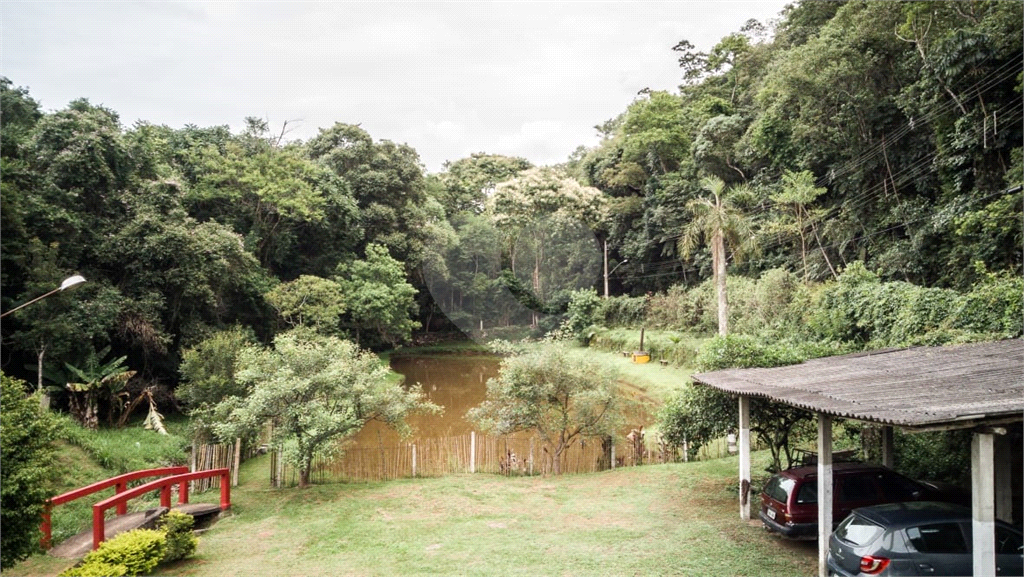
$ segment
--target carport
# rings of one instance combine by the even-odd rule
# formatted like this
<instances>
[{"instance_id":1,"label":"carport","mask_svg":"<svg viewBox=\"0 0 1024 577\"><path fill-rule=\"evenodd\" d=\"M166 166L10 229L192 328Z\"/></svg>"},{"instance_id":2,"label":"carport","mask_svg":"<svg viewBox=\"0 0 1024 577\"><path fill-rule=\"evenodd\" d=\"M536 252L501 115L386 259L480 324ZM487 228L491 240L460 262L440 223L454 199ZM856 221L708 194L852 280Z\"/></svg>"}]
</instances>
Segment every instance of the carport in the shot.
<instances>
[{"instance_id":1,"label":"carport","mask_svg":"<svg viewBox=\"0 0 1024 577\"><path fill-rule=\"evenodd\" d=\"M750 520L750 397L760 397L808 410L818 416L818 503L832 503L832 420L837 417L880 424L883 428L883 465L893 466L893 426L911 432L962 429L973 431L971 458L974 570L975 576L996 575L994 520L1013 518L1011 451L1023 452L1021 445L1010 447L1006 426L1024 420L1024 341L1017 339L978 344L886 350L817 359L786 367L724 370L693 375L693 381L739 396L740 519ZM832 525L832 507L818 507L819 574L826 576L825 562Z\"/></svg>"}]
</instances>

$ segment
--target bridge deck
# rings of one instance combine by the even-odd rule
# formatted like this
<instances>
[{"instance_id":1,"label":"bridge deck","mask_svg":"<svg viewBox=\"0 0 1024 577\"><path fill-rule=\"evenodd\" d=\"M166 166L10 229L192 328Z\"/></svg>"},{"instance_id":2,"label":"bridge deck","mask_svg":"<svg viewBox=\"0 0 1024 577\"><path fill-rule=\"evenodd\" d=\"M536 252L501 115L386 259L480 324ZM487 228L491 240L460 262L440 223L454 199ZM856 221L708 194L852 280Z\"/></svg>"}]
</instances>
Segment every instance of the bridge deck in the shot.
<instances>
[{"instance_id":1,"label":"bridge deck","mask_svg":"<svg viewBox=\"0 0 1024 577\"><path fill-rule=\"evenodd\" d=\"M153 528L161 515L167 511L163 506L143 511L114 517L106 520L104 525L105 533L105 539L110 539L118 534L140 528ZM92 532L91 528L66 540L50 549L49 554L56 557L72 559L83 558L92 548ZM189 514L197 518L197 523L203 518L216 516L220 511L219 504L195 503L175 506L173 510Z\"/></svg>"}]
</instances>

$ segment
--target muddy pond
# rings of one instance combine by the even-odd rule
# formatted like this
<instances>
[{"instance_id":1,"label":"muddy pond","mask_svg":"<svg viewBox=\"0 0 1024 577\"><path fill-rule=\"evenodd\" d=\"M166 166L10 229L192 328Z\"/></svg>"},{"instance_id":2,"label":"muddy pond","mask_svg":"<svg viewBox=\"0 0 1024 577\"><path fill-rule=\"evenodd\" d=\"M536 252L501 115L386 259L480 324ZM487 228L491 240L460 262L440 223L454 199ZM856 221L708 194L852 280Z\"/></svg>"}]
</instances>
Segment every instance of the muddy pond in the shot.
<instances>
[{"instance_id":1,"label":"muddy pond","mask_svg":"<svg viewBox=\"0 0 1024 577\"><path fill-rule=\"evenodd\" d=\"M446 356L396 356L391 361L392 369L405 377L405 383L420 383L428 401L445 408L442 414L420 414L411 416L408 421L415 429L414 438L448 437L467 434L475 428L466 418L466 411L481 404L486 396L486 381L498 375L500 360L494 357L478 355L450 355ZM370 422L354 439L354 448L365 448L376 447L382 443L387 446L401 444L401 440L395 431L380 422Z\"/></svg>"}]
</instances>

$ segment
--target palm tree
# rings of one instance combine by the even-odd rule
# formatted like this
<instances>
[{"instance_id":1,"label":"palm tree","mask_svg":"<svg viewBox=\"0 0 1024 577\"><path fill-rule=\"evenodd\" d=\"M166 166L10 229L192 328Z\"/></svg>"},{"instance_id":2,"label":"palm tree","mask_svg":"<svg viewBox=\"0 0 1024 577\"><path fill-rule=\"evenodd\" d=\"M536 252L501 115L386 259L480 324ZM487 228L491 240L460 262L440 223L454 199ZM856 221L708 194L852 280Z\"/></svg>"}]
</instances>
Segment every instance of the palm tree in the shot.
<instances>
[{"instance_id":1,"label":"palm tree","mask_svg":"<svg viewBox=\"0 0 1024 577\"><path fill-rule=\"evenodd\" d=\"M728 334L728 301L726 283L727 244L732 250L734 257L739 258L754 248L752 231L747 220L732 201L739 197L752 195L747 186L735 187L726 193L724 181L717 177L710 177L702 180L701 185L711 196L690 200L686 206L694 217L684 228L679 240L679 251L683 258L688 258L700 244L702 240L710 243L713 260L713 268L718 304L718 315L719 335Z\"/></svg>"}]
</instances>

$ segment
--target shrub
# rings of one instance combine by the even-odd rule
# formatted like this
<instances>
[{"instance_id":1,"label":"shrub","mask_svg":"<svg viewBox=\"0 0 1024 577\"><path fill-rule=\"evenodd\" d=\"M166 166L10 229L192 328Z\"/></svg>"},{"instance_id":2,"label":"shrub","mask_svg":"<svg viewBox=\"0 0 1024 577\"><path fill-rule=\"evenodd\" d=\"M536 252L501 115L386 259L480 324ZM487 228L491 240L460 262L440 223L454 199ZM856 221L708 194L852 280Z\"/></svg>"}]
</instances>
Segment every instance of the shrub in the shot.
<instances>
[{"instance_id":1,"label":"shrub","mask_svg":"<svg viewBox=\"0 0 1024 577\"><path fill-rule=\"evenodd\" d=\"M50 490L52 476L51 461L53 442L57 437L58 425L52 414L41 409L38 395L26 396L26 382L0 374L2 393L0 400L0 429L2 460L0 471L0 565L4 570L38 550L40 535L39 520L43 510L43 502L53 494Z\"/></svg>"},{"instance_id":2,"label":"shrub","mask_svg":"<svg viewBox=\"0 0 1024 577\"><path fill-rule=\"evenodd\" d=\"M587 333L588 329L596 323L601 306L601 300L594 289L581 289L570 294L567 306L567 315L562 326L563 330L567 330L582 344L586 345L589 339Z\"/></svg>"},{"instance_id":3,"label":"shrub","mask_svg":"<svg viewBox=\"0 0 1024 577\"><path fill-rule=\"evenodd\" d=\"M609 327L630 327L637 328L645 324L648 311L648 297L617 296L608 298L603 300L601 310L604 326Z\"/></svg>"},{"instance_id":4,"label":"shrub","mask_svg":"<svg viewBox=\"0 0 1024 577\"><path fill-rule=\"evenodd\" d=\"M850 265L836 282L825 285L814 302L809 320L812 337L858 343L868 348L922 344L935 345L1012 338L1022 334L1024 313L1024 279L1007 275L990 275L970 292L962 294L950 289L926 288L899 281L883 283L859 262Z\"/></svg>"},{"instance_id":5,"label":"shrub","mask_svg":"<svg viewBox=\"0 0 1024 577\"><path fill-rule=\"evenodd\" d=\"M162 517L158 524L158 528L166 534L166 548L162 562L170 562L186 558L195 553L198 543L198 538L191 532L194 524L194 518L190 515L172 510Z\"/></svg>"},{"instance_id":6,"label":"shrub","mask_svg":"<svg viewBox=\"0 0 1024 577\"><path fill-rule=\"evenodd\" d=\"M1018 338L1024 331L1024 277L1003 274L988 274L984 282L974 287L972 291L960 298L948 324L950 328L959 329L977 333L995 333L998 338Z\"/></svg>"},{"instance_id":7,"label":"shrub","mask_svg":"<svg viewBox=\"0 0 1024 577\"><path fill-rule=\"evenodd\" d=\"M99 561L92 561L90 562L84 562L68 569L59 574L59 577L123 577L127 575L127 568L122 565L115 565Z\"/></svg>"},{"instance_id":8,"label":"shrub","mask_svg":"<svg viewBox=\"0 0 1024 577\"><path fill-rule=\"evenodd\" d=\"M152 571L163 559L166 551L165 532L147 529L138 529L120 534L113 538L102 543L99 548L87 554L79 566L71 568L60 574L63 577L75 577L88 575L109 574L101 572L105 569L113 568L118 571L123 568L124 572L117 575L145 575Z\"/></svg>"},{"instance_id":9,"label":"shrub","mask_svg":"<svg viewBox=\"0 0 1024 577\"><path fill-rule=\"evenodd\" d=\"M775 367L799 363L807 358L799 346L781 342L768 345L749 335L734 335L717 336L709 340L701 350L695 363L699 371L711 371L730 368Z\"/></svg>"}]
</instances>

